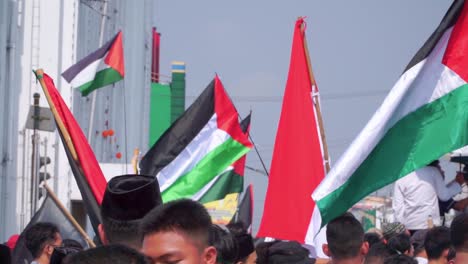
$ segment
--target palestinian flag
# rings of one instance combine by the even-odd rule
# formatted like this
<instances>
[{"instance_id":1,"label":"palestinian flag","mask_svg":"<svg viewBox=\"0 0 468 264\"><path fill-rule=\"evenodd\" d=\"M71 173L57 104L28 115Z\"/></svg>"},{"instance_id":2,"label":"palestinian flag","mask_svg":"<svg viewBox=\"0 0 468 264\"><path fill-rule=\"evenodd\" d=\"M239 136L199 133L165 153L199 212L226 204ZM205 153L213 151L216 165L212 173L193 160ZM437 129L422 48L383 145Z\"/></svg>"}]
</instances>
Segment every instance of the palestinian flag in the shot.
<instances>
[{"instance_id":1,"label":"palestinian flag","mask_svg":"<svg viewBox=\"0 0 468 264\"><path fill-rule=\"evenodd\" d=\"M105 190L107 182L103 174L94 154L85 137L79 125L60 95L52 80L47 74L43 74L42 70L37 70L36 75L42 86L57 125L59 133L73 173L83 200L85 208L89 216L95 232L98 234L97 226L101 223L100 212L100 206Z\"/></svg>"},{"instance_id":2,"label":"palestinian flag","mask_svg":"<svg viewBox=\"0 0 468 264\"><path fill-rule=\"evenodd\" d=\"M430 163L445 154L468 144L468 23L468 5L462 0L456 0L449 9L439 26L413 58L402 75L377 111L313 194L313 198L320 209L322 226L341 214L367 195Z\"/></svg>"},{"instance_id":3,"label":"palestinian flag","mask_svg":"<svg viewBox=\"0 0 468 264\"><path fill-rule=\"evenodd\" d=\"M217 176L196 194L191 198L205 204L214 201L221 200L227 195L233 193L241 193L243 189L245 164L246 162L246 155L243 156L231 166L228 167L224 172ZM247 134L250 127L251 114L249 114L241 123L241 127L243 132Z\"/></svg>"},{"instance_id":4,"label":"palestinian flag","mask_svg":"<svg viewBox=\"0 0 468 264\"><path fill-rule=\"evenodd\" d=\"M191 198L198 193L218 175L225 171L231 164L249 151L252 146L247 134L243 132L238 120L238 114L217 75L214 79L196 100L173 124L160 138L146 154L140 162L141 173L147 175L157 175L164 202L181 198Z\"/></svg>"},{"instance_id":5,"label":"palestinian flag","mask_svg":"<svg viewBox=\"0 0 468 264\"><path fill-rule=\"evenodd\" d=\"M75 88L78 88L81 92L82 96L86 96L93 91L97 89L116 82L124 78L124 60L122 38L122 32L119 31L115 37L100 48L78 62L62 73L63 78Z\"/></svg>"}]
</instances>

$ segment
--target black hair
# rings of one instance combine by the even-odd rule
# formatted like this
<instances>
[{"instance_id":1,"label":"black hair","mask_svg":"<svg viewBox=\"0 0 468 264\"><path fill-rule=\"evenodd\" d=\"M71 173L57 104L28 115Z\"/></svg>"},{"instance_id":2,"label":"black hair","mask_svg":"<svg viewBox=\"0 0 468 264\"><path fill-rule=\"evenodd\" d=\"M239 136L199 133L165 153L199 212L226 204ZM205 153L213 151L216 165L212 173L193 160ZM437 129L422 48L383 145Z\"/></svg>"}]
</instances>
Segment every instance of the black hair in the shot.
<instances>
[{"instance_id":1,"label":"black hair","mask_svg":"<svg viewBox=\"0 0 468 264\"><path fill-rule=\"evenodd\" d=\"M384 259L385 259L391 256L392 254L391 250L388 247L384 242L379 242L374 244L370 247L368 254L367 253L366 257L365 263L374 263L378 262L379 263L383 263Z\"/></svg>"},{"instance_id":2,"label":"black hair","mask_svg":"<svg viewBox=\"0 0 468 264\"><path fill-rule=\"evenodd\" d=\"M37 258L41 255L42 250L43 250L47 243L52 243L56 240L59 233L58 227L54 224L46 222L39 222L27 228L24 232L25 243L27 248L30 252L35 260Z\"/></svg>"},{"instance_id":3,"label":"black hair","mask_svg":"<svg viewBox=\"0 0 468 264\"><path fill-rule=\"evenodd\" d=\"M334 219L328 223L326 232L326 236L329 250L333 259L345 259L358 256L360 252L361 247L364 241L364 231L360 223L351 213L346 213Z\"/></svg>"},{"instance_id":4,"label":"black hair","mask_svg":"<svg viewBox=\"0 0 468 264\"><path fill-rule=\"evenodd\" d=\"M418 264L418 261L406 255L395 255L385 259L384 264Z\"/></svg>"},{"instance_id":5,"label":"black hair","mask_svg":"<svg viewBox=\"0 0 468 264\"><path fill-rule=\"evenodd\" d=\"M200 203L187 199L181 199L166 203L153 209L143 218L140 229L142 237L160 232L177 231L182 233L190 238L197 243L200 248L204 248L208 245L210 229L212 224L210 216L205 208Z\"/></svg>"},{"instance_id":6,"label":"black hair","mask_svg":"<svg viewBox=\"0 0 468 264\"><path fill-rule=\"evenodd\" d=\"M435 160L431 162L426 166L437 167L440 165L440 161L439 160Z\"/></svg>"},{"instance_id":7,"label":"black hair","mask_svg":"<svg viewBox=\"0 0 468 264\"><path fill-rule=\"evenodd\" d=\"M238 245L232 234L226 229L224 229L220 226L213 224L210 229L209 242L210 245L215 247L217 251L217 263L233 263L237 261L238 255Z\"/></svg>"},{"instance_id":8,"label":"black hair","mask_svg":"<svg viewBox=\"0 0 468 264\"><path fill-rule=\"evenodd\" d=\"M268 259L269 255L269 248L273 245L281 241L272 241L270 242L263 242L259 243L256 247L257 259L256 263L259 264L267 264L269 263Z\"/></svg>"},{"instance_id":9,"label":"black hair","mask_svg":"<svg viewBox=\"0 0 468 264\"><path fill-rule=\"evenodd\" d=\"M247 231L244 226L245 225L241 222L236 222L238 223L231 223L227 225L227 227L233 235L238 245L238 255L237 262L242 262L246 261L250 254L254 252L255 250L254 242L252 237Z\"/></svg>"},{"instance_id":10,"label":"black hair","mask_svg":"<svg viewBox=\"0 0 468 264\"><path fill-rule=\"evenodd\" d=\"M370 247L377 243L382 242L382 236L375 232L369 232L364 234L364 241L367 241L369 243L369 247Z\"/></svg>"},{"instance_id":11,"label":"black hair","mask_svg":"<svg viewBox=\"0 0 468 264\"><path fill-rule=\"evenodd\" d=\"M84 249L83 245L82 245L77 241L73 239L63 239L62 243L63 245L63 247L70 247L77 248L82 250Z\"/></svg>"},{"instance_id":12,"label":"black hair","mask_svg":"<svg viewBox=\"0 0 468 264\"><path fill-rule=\"evenodd\" d=\"M55 247L50 259L50 264L62 264L67 256L70 256L79 252L83 251L83 247L78 243L80 247L78 247L67 245L69 246Z\"/></svg>"},{"instance_id":13,"label":"black hair","mask_svg":"<svg viewBox=\"0 0 468 264\"><path fill-rule=\"evenodd\" d=\"M451 241L453 245L457 252L464 252L468 253L468 215L467 213L463 213L455 217L451 224L450 230L451 236Z\"/></svg>"},{"instance_id":14,"label":"black hair","mask_svg":"<svg viewBox=\"0 0 468 264\"><path fill-rule=\"evenodd\" d=\"M131 248L121 245L111 245L98 247L79 252L66 257L64 263L67 264L149 264L151 263L150 259L137 251Z\"/></svg>"},{"instance_id":15,"label":"black hair","mask_svg":"<svg viewBox=\"0 0 468 264\"><path fill-rule=\"evenodd\" d=\"M450 230L445 227L441 226L439 227L435 227L429 230L427 234L424 242L424 246L429 260L436 259L440 258L445 250L449 249L451 246Z\"/></svg>"},{"instance_id":16,"label":"black hair","mask_svg":"<svg viewBox=\"0 0 468 264\"><path fill-rule=\"evenodd\" d=\"M402 233L395 236L390 239L387 244L389 249L392 251L392 254L402 255L403 254L407 251L411 251L411 246L410 236L406 234Z\"/></svg>"},{"instance_id":17,"label":"black hair","mask_svg":"<svg viewBox=\"0 0 468 264\"><path fill-rule=\"evenodd\" d=\"M456 251L452 246L451 248L450 246L449 251L447 255L447 261L454 260L456 257Z\"/></svg>"},{"instance_id":18,"label":"black hair","mask_svg":"<svg viewBox=\"0 0 468 264\"><path fill-rule=\"evenodd\" d=\"M102 223L103 227L106 237L110 244L122 244L136 248L140 248L141 246L142 238L139 229L140 224L142 220L118 220L107 217L102 213Z\"/></svg>"}]
</instances>

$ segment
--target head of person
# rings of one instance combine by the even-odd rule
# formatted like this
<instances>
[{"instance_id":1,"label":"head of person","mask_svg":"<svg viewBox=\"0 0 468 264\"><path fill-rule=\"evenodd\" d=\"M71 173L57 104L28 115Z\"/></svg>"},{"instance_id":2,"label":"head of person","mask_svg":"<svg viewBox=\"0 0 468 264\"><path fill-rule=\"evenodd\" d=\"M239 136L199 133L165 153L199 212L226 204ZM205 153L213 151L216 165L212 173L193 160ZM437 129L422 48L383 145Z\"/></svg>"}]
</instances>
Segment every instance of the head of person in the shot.
<instances>
[{"instance_id":1,"label":"head of person","mask_svg":"<svg viewBox=\"0 0 468 264\"><path fill-rule=\"evenodd\" d=\"M463 213L455 217L451 224L450 230L451 242L457 253L459 252L462 253L467 253L468 255L468 215L467 213Z\"/></svg>"},{"instance_id":2,"label":"head of person","mask_svg":"<svg viewBox=\"0 0 468 264\"><path fill-rule=\"evenodd\" d=\"M406 255L394 255L390 257L386 259L385 258L384 264L418 264L418 261L413 258Z\"/></svg>"},{"instance_id":3,"label":"head of person","mask_svg":"<svg viewBox=\"0 0 468 264\"><path fill-rule=\"evenodd\" d=\"M449 250L447 257L447 262L448 264L452 264L455 263L456 253L456 249L455 251L454 247L451 247Z\"/></svg>"},{"instance_id":4,"label":"head of person","mask_svg":"<svg viewBox=\"0 0 468 264\"><path fill-rule=\"evenodd\" d=\"M39 222L27 228L24 232L24 236L26 247L30 252L34 260L41 259L45 261L49 261L55 247L60 247L62 244L62 240L61 235L58 228L55 224L44 222Z\"/></svg>"},{"instance_id":5,"label":"head of person","mask_svg":"<svg viewBox=\"0 0 468 264\"><path fill-rule=\"evenodd\" d=\"M315 264L315 259L309 257L310 253L308 250L301 246L298 242L292 241L279 241L271 245L268 249L268 264L281 264L285 263L292 264Z\"/></svg>"},{"instance_id":6,"label":"head of person","mask_svg":"<svg viewBox=\"0 0 468 264\"><path fill-rule=\"evenodd\" d=\"M409 232L403 224L399 222L394 222L392 223L387 223L383 224L383 233L384 239L388 242L391 238L400 234L405 233L409 235Z\"/></svg>"},{"instance_id":7,"label":"head of person","mask_svg":"<svg viewBox=\"0 0 468 264\"><path fill-rule=\"evenodd\" d=\"M392 255L392 253L388 247L384 242L379 242L377 243L376 243L371 246L370 247L364 263L367 264L383 264L385 259L386 259Z\"/></svg>"},{"instance_id":8,"label":"head of person","mask_svg":"<svg viewBox=\"0 0 468 264\"><path fill-rule=\"evenodd\" d=\"M429 229L422 229L424 230L419 230L414 233L411 237L411 243L413 247L414 253L413 253L415 257L420 257L427 258L426 251L425 253L424 243L428 230Z\"/></svg>"},{"instance_id":9,"label":"head of person","mask_svg":"<svg viewBox=\"0 0 468 264\"><path fill-rule=\"evenodd\" d=\"M161 196L157 179L153 176L137 175L123 175L112 178L107 184L101 206L102 223L99 227L99 237L104 245L113 244L122 244L137 249L141 248L141 237L139 233L139 226L142 219L150 210L162 204Z\"/></svg>"},{"instance_id":10,"label":"head of person","mask_svg":"<svg viewBox=\"0 0 468 264\"><path fill-rule=\"evenodd\" d=\"M268 252L270 247L275 244L279 242L280 241L271 241L269 242L262 242L257 245L255 249L256 250L257 258L256 263L261 264L267 264L269 263L268 259L269 255Z\"/></svg>"},{"instance_id":11,"label":"head of person","mask_svg":"<svg viewBox=\"0 0 468 264\"><path fill-rule=\"evenodd\" d=\"M55 248L52 255L50 260L50 264L60 264L64 263L66 257L75 254L84 250L82 246L77 242L75 242L79 245L70 245L70 243L66 244L64 239L64 241L63 246Z\"/></svg>"},{"instance_id":12,"label":"head of person","mask_svg":"<svg viewBox=\"0 0 468 264\"><path fill-rule=\"evenodd\" d=\"M424 243L424 245L429 261L434 260L446 260L448 255L449 250L451 246L451 242L450 231L448 228L442 226L440 227L434 227L428 231Z\"/></svg>"},{"instance_id":13,"label":"head of person","mask_svg":"<svg viewBox=\"0 0 468 264\"><path fill-rule=\"evenodd\" d=\"M239 222L240 223L231 223L226 226L230 231L234 238L238 246L238 255L236 263L239 264L252 264L256 263L257 257L255 250L254 242L252 237L245 228L244 224Z\"/></svg>"},{"instance_id":14,"label":"head of person","mask_svg":"<svg viewBox=\"0 0 468 264\"><path fill-rule=\"evenodd\" d=\"M234 237L226 227L213 224L210 230L209 240L209 244L215 247L217 251L217 259L216 264L231 264L236 262L238 257L238 246L237 242Z\"/></svg>"},{"instance_id":15,"label":"head of person","mask_svg":"<svg viewBox=\"0 0 468 264\"><path fill-rule=\"evenodd\" d=\"M375 244L380 243L378 242L383 242L383 237L379 234L375 232L367 232L366 234L365 232L364 239L367 243L368 241L369 247L371 247Z\"/></svg>"},{"instance_id":16,"label":"head of person","mask_svg":"<svg viewBox=\"0 0 468 264\"><path fill-rule=\"evenodd\" d=\"M169 202L157 207L152 210L143 218L140 229L143 238L142 247L142 252L151 258L153 262L172 263L188 263L215 264L217 259L217 251L215 247L209 244L210 233L212 226L211 218L206 209L200 203L187 199L182 199Z\"/></svg>"},{"instance_id":17,"label":"head of person","mask_svg":"<svg viewBox=\"0 0 468 264\"><path fill-rule=\"evenodd\" d=\"M388 247L392 252L393 254L402 255L402 254L407 255L411 257L413 256L413 248L410 240L410 236L406 234L403 233L398 235L391 238L387 243Z\"/></svg>"},{"instance_id":18,"label":"head of person","mask_svg":"<svg viewBox=\"0 0 468 264\"><path fill-rule=\"evenodd\" d=\"M90 249L73 254L66 257L63 263L68 264L150 264L151 262L149 258L140 253L134 249L121 245L115 244L117 245L111 245L98 247Z\"/></svg>"},{"instance_id":19,"label":"head of person","mask_svg":"<svg viewBox=\"0 0 468 264\"><path fill-rule=\"evenodd\" d=\"M336 262L341 260L354 259L362 259L367 254L369 247L368 243L364 241L364 231L359 221L350 213L346 213L334 219L328 223L326 232L327 244L324 244L322 248L324 253Z\"/></svg>"}]
</instances>

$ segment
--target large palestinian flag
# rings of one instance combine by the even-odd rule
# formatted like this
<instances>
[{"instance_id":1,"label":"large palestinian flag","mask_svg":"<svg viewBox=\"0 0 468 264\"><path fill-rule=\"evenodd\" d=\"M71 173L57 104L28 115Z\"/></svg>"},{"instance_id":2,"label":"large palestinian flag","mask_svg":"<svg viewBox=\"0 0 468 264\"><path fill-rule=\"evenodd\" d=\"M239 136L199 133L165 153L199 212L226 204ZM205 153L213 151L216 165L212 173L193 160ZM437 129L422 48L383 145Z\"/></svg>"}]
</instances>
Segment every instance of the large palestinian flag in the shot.
<instances>
[{"instance_id":1,"label":"large palestinian flag","mask_svg":"<svg viewBox=\"0 0 468 264\"><path fill-rule=\"evenodd\" d=\"M238 114L217 76L195 101L184 113L161 137L145 155L140 163L141 173L148 175L157 175L164 202L180 198L191 198L205 188L215 177L223 172L235 161L247 153L252 146L247 134L243 132L238 120Z\"/></svg>"},{"instance_id":2,"label":"large palestinian flag","mask_svg":"<svg viewBox=\"0 0 468 264\"><path fill-rule=\"evenodd\" d=\"M462 0L456 0L449 9L439 26L413 58L402 75L372 118L335 165L313 194L313 198L320 209L322 226L334 218L340 215L365 196L426 165L445 154L468 144L468 5Z\"/></svg>"},{"instance_id":3,"label":"large palestinian flag","mask_svg":"<svg viewBox=\"0 0 468 264\"><path fill-rule=\"evenodd\" d=\"M78 62L61 74L65 80L71 84L73 88L78 88L81 92L82 96L85 96L97 89L116 82L124 78L124 60L122 38L122 32L118 32L117 35L103 46Z\"/></svg>"}]
</instances>

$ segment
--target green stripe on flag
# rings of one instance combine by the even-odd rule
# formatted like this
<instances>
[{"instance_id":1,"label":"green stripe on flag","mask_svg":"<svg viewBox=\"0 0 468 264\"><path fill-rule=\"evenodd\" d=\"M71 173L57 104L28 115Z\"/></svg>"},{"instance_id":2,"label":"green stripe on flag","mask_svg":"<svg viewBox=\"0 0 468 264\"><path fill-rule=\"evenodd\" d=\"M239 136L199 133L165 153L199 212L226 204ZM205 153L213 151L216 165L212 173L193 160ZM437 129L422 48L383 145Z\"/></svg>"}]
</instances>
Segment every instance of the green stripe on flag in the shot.
<instances>
[{"instance_id":1,"label":"green stripe on flag","mask_svg":"<svg viewBox=\"0 0 468 264\"><path fill-rule=\"evenodd\" d=\"M224 171L229 166L249 151L249 148L231 138L229 138L224 142L205 156L192 170L178 178L175 182L162 193L162 197L164 202L182 198L190 198L195 194L215 177Z\"/></svg>"},{"instance_id":2,"label":"green stripe on flag","mask_svg":"<svg viewBox=\"0 0 468 264\"><path fill-rule=\"evenodd\" d=\"M243 188L243 177L237 174L236 174L234 170L230 170L222 174L221 174L217 181L211 187L198 201L203 204L208 202L215 201L222 199L227 195L233 193L241 193Z\"/></svg>"},{"instance_id":3,"label":"green stripe on flag","mask_svg":"<svg viewBox=\"0 0 468 264\"><path fill-rule=\"evenodd\" d=\"M122 79L122 77L117 71L112 68L106 68L96 73L95 78L91 81L84 84L78 87L77 87L81 92L82 96L86 96L93 91L104 86L114 83Z\"/></svg>"},{"instance_id":4,"label":"green stripe on flag","mask_svg":"<svg viewBox=\"0 0 468 264\"><path fill-rule=\"evenodd\" d=\"M465 84L440 98L419 108L398 121L385 135L365 160L345 183L322 199L317 201L323 223L327 223L338 216L339 212L345 211L367 195L378 189L387 185L428 164L435 159L453 150L468 145L468 85Z\"/></svg>"}]
</instances>

